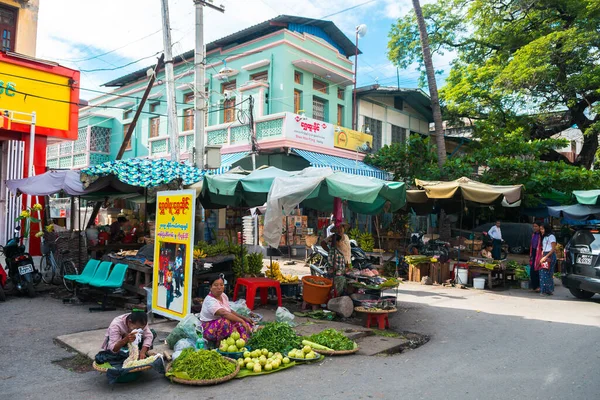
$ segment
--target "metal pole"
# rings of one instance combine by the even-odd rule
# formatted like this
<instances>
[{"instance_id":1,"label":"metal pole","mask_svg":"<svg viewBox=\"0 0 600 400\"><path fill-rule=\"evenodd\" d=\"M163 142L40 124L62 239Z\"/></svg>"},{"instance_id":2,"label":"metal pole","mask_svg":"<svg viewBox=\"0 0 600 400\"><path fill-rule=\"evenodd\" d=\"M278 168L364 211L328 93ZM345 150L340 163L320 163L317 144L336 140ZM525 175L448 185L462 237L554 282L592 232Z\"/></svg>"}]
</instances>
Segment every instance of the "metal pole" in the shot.
<instances>
[{"instance_id":1,"label":"metal pole","mask_svg":"<svg viewBox=\"0 0 600 400\"><path fill-rule=\"evenodd\" d=\"M204 157L205 155L205 129L206 101L208 94L205 90L205 52L203 28L203 8L206 6L214 10L224 13L224 8L221 6L216 6L203 0L193 0L195 7L195 22L196 26L195 33L195 51L194 66L195 70L194 91L195 106L194 119L195 141L195 166L200 169L204 169L205 165Z\"/></svg>"},{"instance_id":2,"label":"metal pole","mask_svg":"<svg viewBox=\"0 0 600 400\"><path fill-rule=\"evenodd\" d=\"M36 112L31 112L30 136L29 150L28 171L28 177L34 177L34 150L35 136L36 116ZM27 195L27 207L30 209L33 195Z\"/></svg>"},{"instance_id":3,"label":"metal pole","mask_svg":"<svg viewBox=\"0 0 600 400\"><path fill-rule=\"evenodd\" d=\"M352 111L352 129L355 130L357 129L357 113L358 113L356 97L357 78L358 52L358 41L359 33L357 28L356 32L355 47L355 60L354 79L354 83Z\"/></svg>"},{"instance_id":4,"label":"metal pole","mask_svg":"<svg viewBox=\"0 0 600 400\"><path fill-rule=\"evenodd\" d=\"M165 58L165 75L167 95L167 101L168 111L167 113L171 161L179 161L179 142L178 127L175 88L172 54L171 35L170 28L168 4L168 0L161 0L162 21L163 25L163 38Z\"/></svg>"},{"instance_id":5,"label":"metal pole","mask_svg":"<svg viewBox=\"0 0 600 400\"><path fill-rule=\"evenodd\" d=\"M195 15L196 29L195 52L195 80L194 89L195 107L194 120L196 157L195 162L196 167L203 170L205 165L204 159L205 151L204 147L206 102L205 81L205 53L203 31L203 10L204 6L201 2L195 1Z\"/></svg>"}]
</instances>

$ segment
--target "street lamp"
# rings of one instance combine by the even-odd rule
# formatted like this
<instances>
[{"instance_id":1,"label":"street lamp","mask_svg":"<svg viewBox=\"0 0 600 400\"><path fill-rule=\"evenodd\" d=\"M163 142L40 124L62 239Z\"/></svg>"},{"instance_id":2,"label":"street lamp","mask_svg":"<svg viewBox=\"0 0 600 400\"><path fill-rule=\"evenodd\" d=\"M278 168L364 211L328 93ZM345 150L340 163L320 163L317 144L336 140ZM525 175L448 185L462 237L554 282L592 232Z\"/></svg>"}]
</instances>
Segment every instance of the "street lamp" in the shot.
<instances>
[{"instance_id":1,"label":"street lamp","mask_svg":"<svg viewBox=\"0 0 600 400\"><path fill-rule=\"evenodd\" d=\"M367 32L367 26L364 24L359 24L355 30L356 34L355 47L355 61L354 80L353 101L352 124L352 129L356 131L357 121L357 112L358 114L356 96L357 74L357 68L358 62L357 64L358 54L358 41L359 37L361 38L365 36Z\"/></svg>"}]
</instances>

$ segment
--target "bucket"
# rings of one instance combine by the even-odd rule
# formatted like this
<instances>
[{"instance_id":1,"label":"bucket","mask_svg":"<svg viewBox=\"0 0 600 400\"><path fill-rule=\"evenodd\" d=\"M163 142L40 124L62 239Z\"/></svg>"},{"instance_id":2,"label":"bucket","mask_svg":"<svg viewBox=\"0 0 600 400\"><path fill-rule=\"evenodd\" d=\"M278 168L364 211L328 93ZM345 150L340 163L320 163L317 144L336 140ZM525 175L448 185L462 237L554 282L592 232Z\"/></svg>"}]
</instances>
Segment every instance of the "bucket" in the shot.
<instances>
[{"instance_id":1,"label":"bucket","mask_svg":"<svg viewBox=\"0 0 600 400\"><path fill-rule=\"evenodd\" d=\"M474 278L473 281L473 285L475 289L484 289L486 279L484 278Z\"/></svg>"},{"instance_id":2,"label":"bucket","mask_svg":"<svg viewBox=\"0 0 600 400\"><path fill-rule=\"evenodd\" d=\"M458 268L457 271L457 283L465 285L468 283L468 269L464 268Z\"/></svg>"},{"instance_id":3,"label":"bucket","mask_svg":"<svg viewBox=\"0 0 600 400\"><path fill-rule=\"evenodd\" d=\"M332 286L332 281L326 278L315 276L305 276L302 278L303 288L303 300L308 303L318 305L327 303ZM309 279L315 282L322 282L324 285L315 284L306 280Z\"/></svg>"}]
</instances>

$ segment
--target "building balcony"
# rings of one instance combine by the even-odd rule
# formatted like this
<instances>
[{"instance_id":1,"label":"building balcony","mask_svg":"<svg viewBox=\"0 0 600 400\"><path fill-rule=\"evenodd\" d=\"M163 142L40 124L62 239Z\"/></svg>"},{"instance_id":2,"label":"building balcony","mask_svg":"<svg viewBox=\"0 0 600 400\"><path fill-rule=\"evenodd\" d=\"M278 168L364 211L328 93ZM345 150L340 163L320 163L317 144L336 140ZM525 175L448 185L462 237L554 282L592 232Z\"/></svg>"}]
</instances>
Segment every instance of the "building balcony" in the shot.
<instances>
[{"instance_id":1,"label":"building balcony","mask_svg":"<svg viewBox=\"0 0 600 400\"><path fill-rule=\"evenodd\" d=\"M110 146L111 128L96 126L85 126L78 129L78 139L75 141L67 141L47 146L47 166L51 169L66 169L70 168L79 169L103 163L110 160Z\"/></svg>"}]
</instances>

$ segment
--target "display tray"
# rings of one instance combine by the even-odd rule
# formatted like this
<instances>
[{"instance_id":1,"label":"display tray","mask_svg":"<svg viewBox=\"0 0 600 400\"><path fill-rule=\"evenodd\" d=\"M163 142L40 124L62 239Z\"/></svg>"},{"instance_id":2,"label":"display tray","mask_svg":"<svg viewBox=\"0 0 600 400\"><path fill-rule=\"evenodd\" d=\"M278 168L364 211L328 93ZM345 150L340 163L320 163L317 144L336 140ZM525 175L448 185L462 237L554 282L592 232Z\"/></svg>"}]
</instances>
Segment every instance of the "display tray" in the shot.
<instances>
[{"instance_id":1,"label":"display tray","mask_svg":"<svg viewBox=\"0 0 600 400\"><path fill-rule=\"evenodd\" d=\"M274 373L282 371L290 368L296 365L296 362L292 361L288 364L281 364L281 365L278 369L274 369L270 371L267 371L263 370L260 372L256 373L245 368L241 369L240 370L238 374L236 376L237 379L241 379L250 376L257 376Z\"/></svg>"},{"instance_id":2,"label":"display tray","mask_svg":"<svg viewBox=\"0 0 600 400\"><path fill-rule=\"evenodd\" d=\"M287 353L285 356L289 358L291 360L297 363L311 363L323 360L325 358L322 354L315 352L316 357L312 359L303 359L294 357L290 357Z\"/></svg>"},{"instance_id":3,"label":"display tray","mask_svg":"<svg viewBox=\"0 0 600 400\"><path fill-rule=\"evenodd\" d=\"M108 369L111 369L116 368L111 365L111 364L107 362L102 364L98 364L94 361L92 365L93 368L97 371L102 373L106 373ZM145 371L151 369L153 365L145 365L137 368L133 368L127 371L128 374Z\"/></svg>"},{"instance_id":4,"label":"display tray","mask_svg":"<svg viewBox=\"0 0 600 400\"><path fill-rule=\"evenodd\" d=\"M235 360L226 357L226 360L236 365L236 368L233 373L221 378L209 380L192 380L174 376L169 376L169 375L172 366L171 362L167 367L165 375L173 382L187 385L198 386L205 386L221 384L230 380L237 376L240 371L240 367Z\"/></svg>"},{"instance_id":5,"label":"display tray","mask_svg":"<svg viewBox=\"0 0 600 400\"><path fill-rule=\"evenodd\" d=\"M363 307L355 307L354 310L358 312L364 313L375 314L384 314L393 313L397 311L396 307L388 310L371 310L367 308Z\"/></svg>"},{"instance_id":6,"label":"display tray","mask_svg":"<svg viewBox=\"0 0 600 400\"><path fill-rule=\"evenodd\" d=\"M326 350L319 350L320 355L333 356L337 356L354 354L359 351L360 348L356 342L354 342L354 348L350 350L330 350L332 351Z\"/></svg>"}]
</instances>

